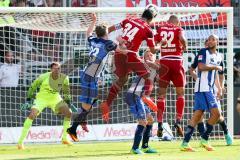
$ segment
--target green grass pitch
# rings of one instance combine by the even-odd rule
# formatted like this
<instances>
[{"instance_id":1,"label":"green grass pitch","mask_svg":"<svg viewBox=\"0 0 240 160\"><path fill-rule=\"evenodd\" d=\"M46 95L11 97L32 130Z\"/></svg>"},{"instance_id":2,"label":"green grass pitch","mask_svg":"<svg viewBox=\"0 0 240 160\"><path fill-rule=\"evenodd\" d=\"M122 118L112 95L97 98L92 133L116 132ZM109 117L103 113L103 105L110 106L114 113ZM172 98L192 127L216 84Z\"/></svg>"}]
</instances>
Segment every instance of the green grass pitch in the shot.
<instances>
[{"instance_id":1,"label":"green grass pitch","mask_svg":"<svg viewBox=\"0 0 240 160\"><path fill-rule=\"evenodd\" d=\"M15 145L0 145L0 159L7 160L9 159L14 160L25 159L34 160L65 160L69 159L92 160L240 160L240 139L234 141L234 144L231 146L226 146L225 141L221 140L217 141L211 141L211 144L215 147L216 151L209 152L199 147L199 141L192 141L191 146L198 150L195 152L183 152L179 150L179 148L181 141L164 142L152 141L149 144L160 152L157 154L133 155L129 153L132 143L132 141L120 142L96 142L78 143L71 146L67 146L60 144L26 144L26 150L17 150Z\"/></svg>"}]
</instances>

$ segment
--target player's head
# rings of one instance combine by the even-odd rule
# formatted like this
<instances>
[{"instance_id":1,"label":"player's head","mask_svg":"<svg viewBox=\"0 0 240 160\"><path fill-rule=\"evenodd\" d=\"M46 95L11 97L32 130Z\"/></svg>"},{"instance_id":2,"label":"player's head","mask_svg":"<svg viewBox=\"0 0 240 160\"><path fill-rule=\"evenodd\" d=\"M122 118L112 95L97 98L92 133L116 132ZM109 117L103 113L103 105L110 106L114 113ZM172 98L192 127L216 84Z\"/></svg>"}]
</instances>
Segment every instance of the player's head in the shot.
<instances>
[{"instance_id":1,"label":"player's head","mask_svg":"<svg viewBox=\"0 0 240 160\"><path fill-rule=\"evenodd\" d=\"M145 62L147 59L148 61L155 62L156 58L156 55L151 53L151 52L148 48L144 53L144 58Z\"/></svg>"},{"instance_id":2,"label":"player's head","mask_svg":"<svg viewBox=\"0 0 240 160\"><path fill-rule=\"evenodd\" d=\"M95 29L95 30L97 37L102 38L106 36L107 36L107 26L103 24L99 25L97 25Z\"/></svg>"},{"instance_id":3,"label":"player's head","mask_svg":"<svg viewBox=\"0 0 240 160\"><path fill-rule=\"evenodd\" d=\"M56 74L55 75L59 74L61 70L61 66L60 63L56 62L52 62L50 66L52 74Z\"/></svg>"},{"instance_id":4,"label":"player's head","mask_svg":"<svg viewBox=\"0 0 240 160\"><path fill-rule=\"evenodd\" d=\"M179 26L180 22L177 16L175 15L171 15L168 20L168 22L173 24Z\"/></svg>"},{"instance_id":5,"label":"player's head","mask_svg":"<svg viewBox=\"0 0 240 160\"><path fill-rule=\"evenodd\" d=\"M208 39L208 48L211 49L215 49L217 47L218 41L218 36L214 34L213 34L209 36Z\"/></svg>"},{"instance_id":6,"label":"player's head","mask_svg":"<svg viewBox=\"0 0 240 160\"><path fill-rule=\"evenodd\" d=\"M208 48L208 39L206 39L204 43L205 48Z\"/></svg>"},{"instance_id":7,"label":"player's head","mask_svg":"<svg viewBox=\"0 0 240 160\"><path fill-rule=\"evenodd\" d=\"M5 63L13 63L14 59L14 56L12 52L10 51L5 51L4 60Z\"/></svg>"},{"instance_id":8,"label":"player's head","mask_svg":"<svg viewBox=\"0 0 240 160\"><path fill-rule=\"evenodd\" d=\"M146 7L143 13L142 14L142 18L145 19L149 24L153 19L154 18L158 15L157 14L158 11L157 6L156 6L152 4L151 4L147 6Z\"/></svg>"}]
</instances>

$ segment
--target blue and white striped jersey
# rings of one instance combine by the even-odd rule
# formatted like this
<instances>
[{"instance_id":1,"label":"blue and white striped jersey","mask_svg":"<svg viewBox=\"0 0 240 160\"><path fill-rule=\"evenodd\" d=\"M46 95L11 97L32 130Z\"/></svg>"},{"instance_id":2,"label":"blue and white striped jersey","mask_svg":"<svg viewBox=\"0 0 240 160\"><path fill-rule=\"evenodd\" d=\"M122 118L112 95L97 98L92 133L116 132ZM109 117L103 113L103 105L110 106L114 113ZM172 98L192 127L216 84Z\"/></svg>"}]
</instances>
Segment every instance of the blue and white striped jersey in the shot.
<instances>
[{"instance_id":1,"label":"blue and white striped jersey","mask_svg":"<svg viewBox=\"0 0 240 160\"><path fill-rule=\"evenodd\" d=\"M136 95L141 96L144 91L144 86L145 82L144 78L140 77L136 77L136 78L133 82L128 90L128 93L132 93ZM150 75L149 79L153 81L154 83L154 80L157 74L157 71L154 69L150 67L149 66L150 70Z\"/></svg>"},{"instance_id":2,"label":"blue and white striped jersey","mask_svg":"<svg viewBox=\"0 0 240 160\"><path fill-rule=\"evenodd\" d=\"M214 89L215 80L216 76L216 70L206 71L199 71L199 69L197 73L198 77L195 84L195 92L204 92L213 91ZM205 48L203 49L201 49L197 57L198 61L198 63L203 63L207 65L211 65L222 66L223 64L222 60L222 56L220 53L212 54L209 49ZM192 66L193 68L193 65Z\"/></svg>"},{"instance_id":3,"label":"blue and white striped jersey","mask_svg":"<svg viewBox=\"0 0 240 160\"><path fill-rule=\"evenodd\" d=\"M117 44L110 40L106 40L101 38L98 38L93 36L89 36L88 39L90 50L89 54L90 58L90 59L87 65L84 70L84 73L90 76L95 77L99 77L99 75L101 72L104 66L106 60L106 56L108 53L109 52L114 50L117 48Z\"/></svg>"}]
</instances>

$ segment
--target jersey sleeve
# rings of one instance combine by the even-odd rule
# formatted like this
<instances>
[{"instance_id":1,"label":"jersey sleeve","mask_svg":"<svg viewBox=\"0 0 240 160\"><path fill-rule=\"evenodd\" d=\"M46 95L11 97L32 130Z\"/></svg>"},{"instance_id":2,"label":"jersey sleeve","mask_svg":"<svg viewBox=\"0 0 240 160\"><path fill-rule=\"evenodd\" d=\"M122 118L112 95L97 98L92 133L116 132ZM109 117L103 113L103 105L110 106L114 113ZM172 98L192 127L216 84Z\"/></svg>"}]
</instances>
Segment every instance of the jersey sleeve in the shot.
<instances>
[{"instance_id":1,"label":"jersey sleeve","mask_svg":"<svg viewBox=\"0 0 240 160\"><path fill-rule=\"evenodd\" d=\"M63 83L63 91L64 101L70 101L71 97L70 92L70 87L69 78L70 77L66 76Z\"/></svg>"},{"instance_id":2,"label":"jersey sleeve","mask_svg":"<svg viewBox=\"0 0 240 160\"><path fill-rule=\"evenodd\" d=\"M92 35L90 35L87 39L89 43L94 40L95 37Z\"/></svg>"},{"instance_id":3,"label":"jersey sleeve","mask_svg":"<svg viewBox=\"0 0 240 160\"><path fill-rule=\"evenodd\" d=\"M152 31L150 29L149 32L147 34L146 40L148 48L149 47L154 47L155 43L154 42L154 36Z\"/></svg>"},{"instance_id":4,"label":"jersey sleeve","mask_svg":"<svg viewBox=\"0 0 240 160\"><path fill-rule=\"evenodd\" d=\"M195 69L197 68L198 64L198 55L196 55L194 59L194 61L191 65L192 68Z\"/></svg>"},{"instance_id":5,"label":"jersey sleeve","mask_svg":"<svg viewBox=\"0 0 240 160\"><path fill-rule=\"evenodd\" d=\"M105 45L105 48L107 51L108 52L115 50L116 50L117 46L117 44L110 40L108 40Z\"/></svg>"},{"instance_id":6,"label":"jersey sleeve","mask_svg":"<svg viewBox=\"0 0 240 160\"><path fill-rule=\"evenodd\" d=\"M154 41L157 43L161 42L161 38L160 33L161 31L159 27L157 30L157 32L154 36Z\"/></svg>"},{"instance_id":7,"label":"jersey sleeve","mask_svg":"<svg viewBox=\"0 0 240 160\"><path fill-rule=\"evenodd\" d=\"M34 94L36 91L39 86L40 88L40 84L41 85L43 81L46 76L45 75L47 74L41 74L38 78L34 80L34 81L31 85L27 93L27 98L33 98Z\"/></svg>"},{"instance_id":8,"label":"jersey sleeve","mask_svg":"<svg viewBox=\"0 0 240 160\"><path fill-rule=\"evenodd\" d=\"M198 59L198 63L202 63L206 64L206 49L201 49L199 52Z\"/></svg>"},{"instance_id":9,"label":"jersey sleeve","mask_svg":"<svg viewBox=\"0 0 240 160\"><path fill-rule=\"evenodd\" d=\"M119 23L114 25L116 30L118 30L124 27L125 24L127 23L128 19L124 19L123 21Z\"/></svg>"}]
</instances>

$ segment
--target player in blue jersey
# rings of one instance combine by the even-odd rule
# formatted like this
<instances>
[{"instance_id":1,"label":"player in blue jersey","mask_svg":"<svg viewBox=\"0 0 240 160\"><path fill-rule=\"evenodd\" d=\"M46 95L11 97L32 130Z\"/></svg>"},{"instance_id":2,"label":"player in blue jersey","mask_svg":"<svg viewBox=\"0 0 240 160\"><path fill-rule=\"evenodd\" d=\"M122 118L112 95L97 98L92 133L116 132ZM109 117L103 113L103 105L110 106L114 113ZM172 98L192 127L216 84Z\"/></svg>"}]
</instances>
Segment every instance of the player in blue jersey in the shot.
<instances>
[{"instance_id":1,"label":"player in blue jersey","mask_svg":"<svg viewBox=\"0 0 240 160\"><path fill-rule=\"evenodd\" d=\"M217 123L220 117L220 113L218 107L218 103L213 91L215 84L218 89L217 98L220 98L222 93L222 89L219 82L218 71L222 71L222 65L221 67L222 60L222 56L217 51L218 37L215 35L210 35L208 38L208 48L201 49L198 56L198 64L197 68L198 72L197 79L195 85L195 96L194 112L192 117L190 121L185 134L184 139L181 145L181 151L195 151L189 144L192 135L195 127L201 119L205 111L209 111L211 113L209 118L206 124L206 128L205 132L201 136L200 145L209 151L214 151L213 147L208 143L208 139L213 129L213 125Z\"/></svg>"},{"instance_id":2,"label":"player in blue jersey","mask_svg":"<svg viewBox=\"0 0 240 160\"><path fill-rule=\"evenodd\" d=\"M96 22L96 14L91 14L92 22L88 28L87 33L88 41L90 49L89 55L90 59L84 70L81 74L81 85L80 83L81 89L81 94L79 98L79 99L82 104L82 106L78 109L78 113L79 115L75 118L71 127L67 130L73 141L78 141L76 130L79 124L81 124L82 128L87 132L88 132L88 127L87 129L86 122L87 116L91 109L94 105L96 101L98 93L98 89L97 84L99 75L103 69L105 62L107 54L111 51L116 51L124 53L127 51L119 48L117 44L110 40L108 40L107 28L105 25L101 25L95 26ZM92 35L94 28L95 27L96 37Z\"/></svg>"},{"instance_id":3,"label":"player in blue jersey","mask_svg":"<svg viewBox=\"0 0 240 160\"><path fill-rule=\"evenodd\" d=\"M144 93L144 89L145 79L139 76L133 81L133 82L128 91L125 98L126 103L130 106L130 111L138 121L138 124L135 132L134 141L131 151L131 153L135 154L152 153L156 153L158 152L154 149L148 146L149 139L151 134L152 126L154 121L153 117L150 112L150 109L144 103L141 99ZM144 54L144 59L146 64L148 64L150 72L150 77L151 81L155 81L153 80L155 79L157 74L157 70L159 69L159 64L155 63L156 59L155 55L154 55L149 51L151 50L147 50ZM139 149L139 146L142 139L142 150ZM157 107L156 106L155 111L156 112L157 111Z\"/></svg>"},{"instance_id":4,"label":"player in blue jersey","mask_svg":"<svg viewBox=\"0 0 240 160\"><path fill-rule=\"evenodd\" d=\"M218 123L221 127L224 133L227 146L228 145L232 145L233 141L233 140L230 134L229 133L228 128L225 121L224 116L223 118L221 107L220 101L218 98L218 108L220 112L221 115L220 116ZM190 70L190 74L196 82L197 78L197 74L196 69L198 65L198 55L197 55L194 60L194 61L191 66ZM203 135L205 131L205 127L203 121L203 117L198 124L197 127L197 129L201 136L202 135ZM224 93L224 74L223 70L218 72L219 76L220 87L221 86L222 88ZM217 94L216 89L217 89L215 85L214 90L215 97L216 95L217 97L216 92ZM206 39L205 46L206 48L207 46L207 41ZM224 67L222 62L221 64L222 68Z\"/></svg>"}]
</instances>

